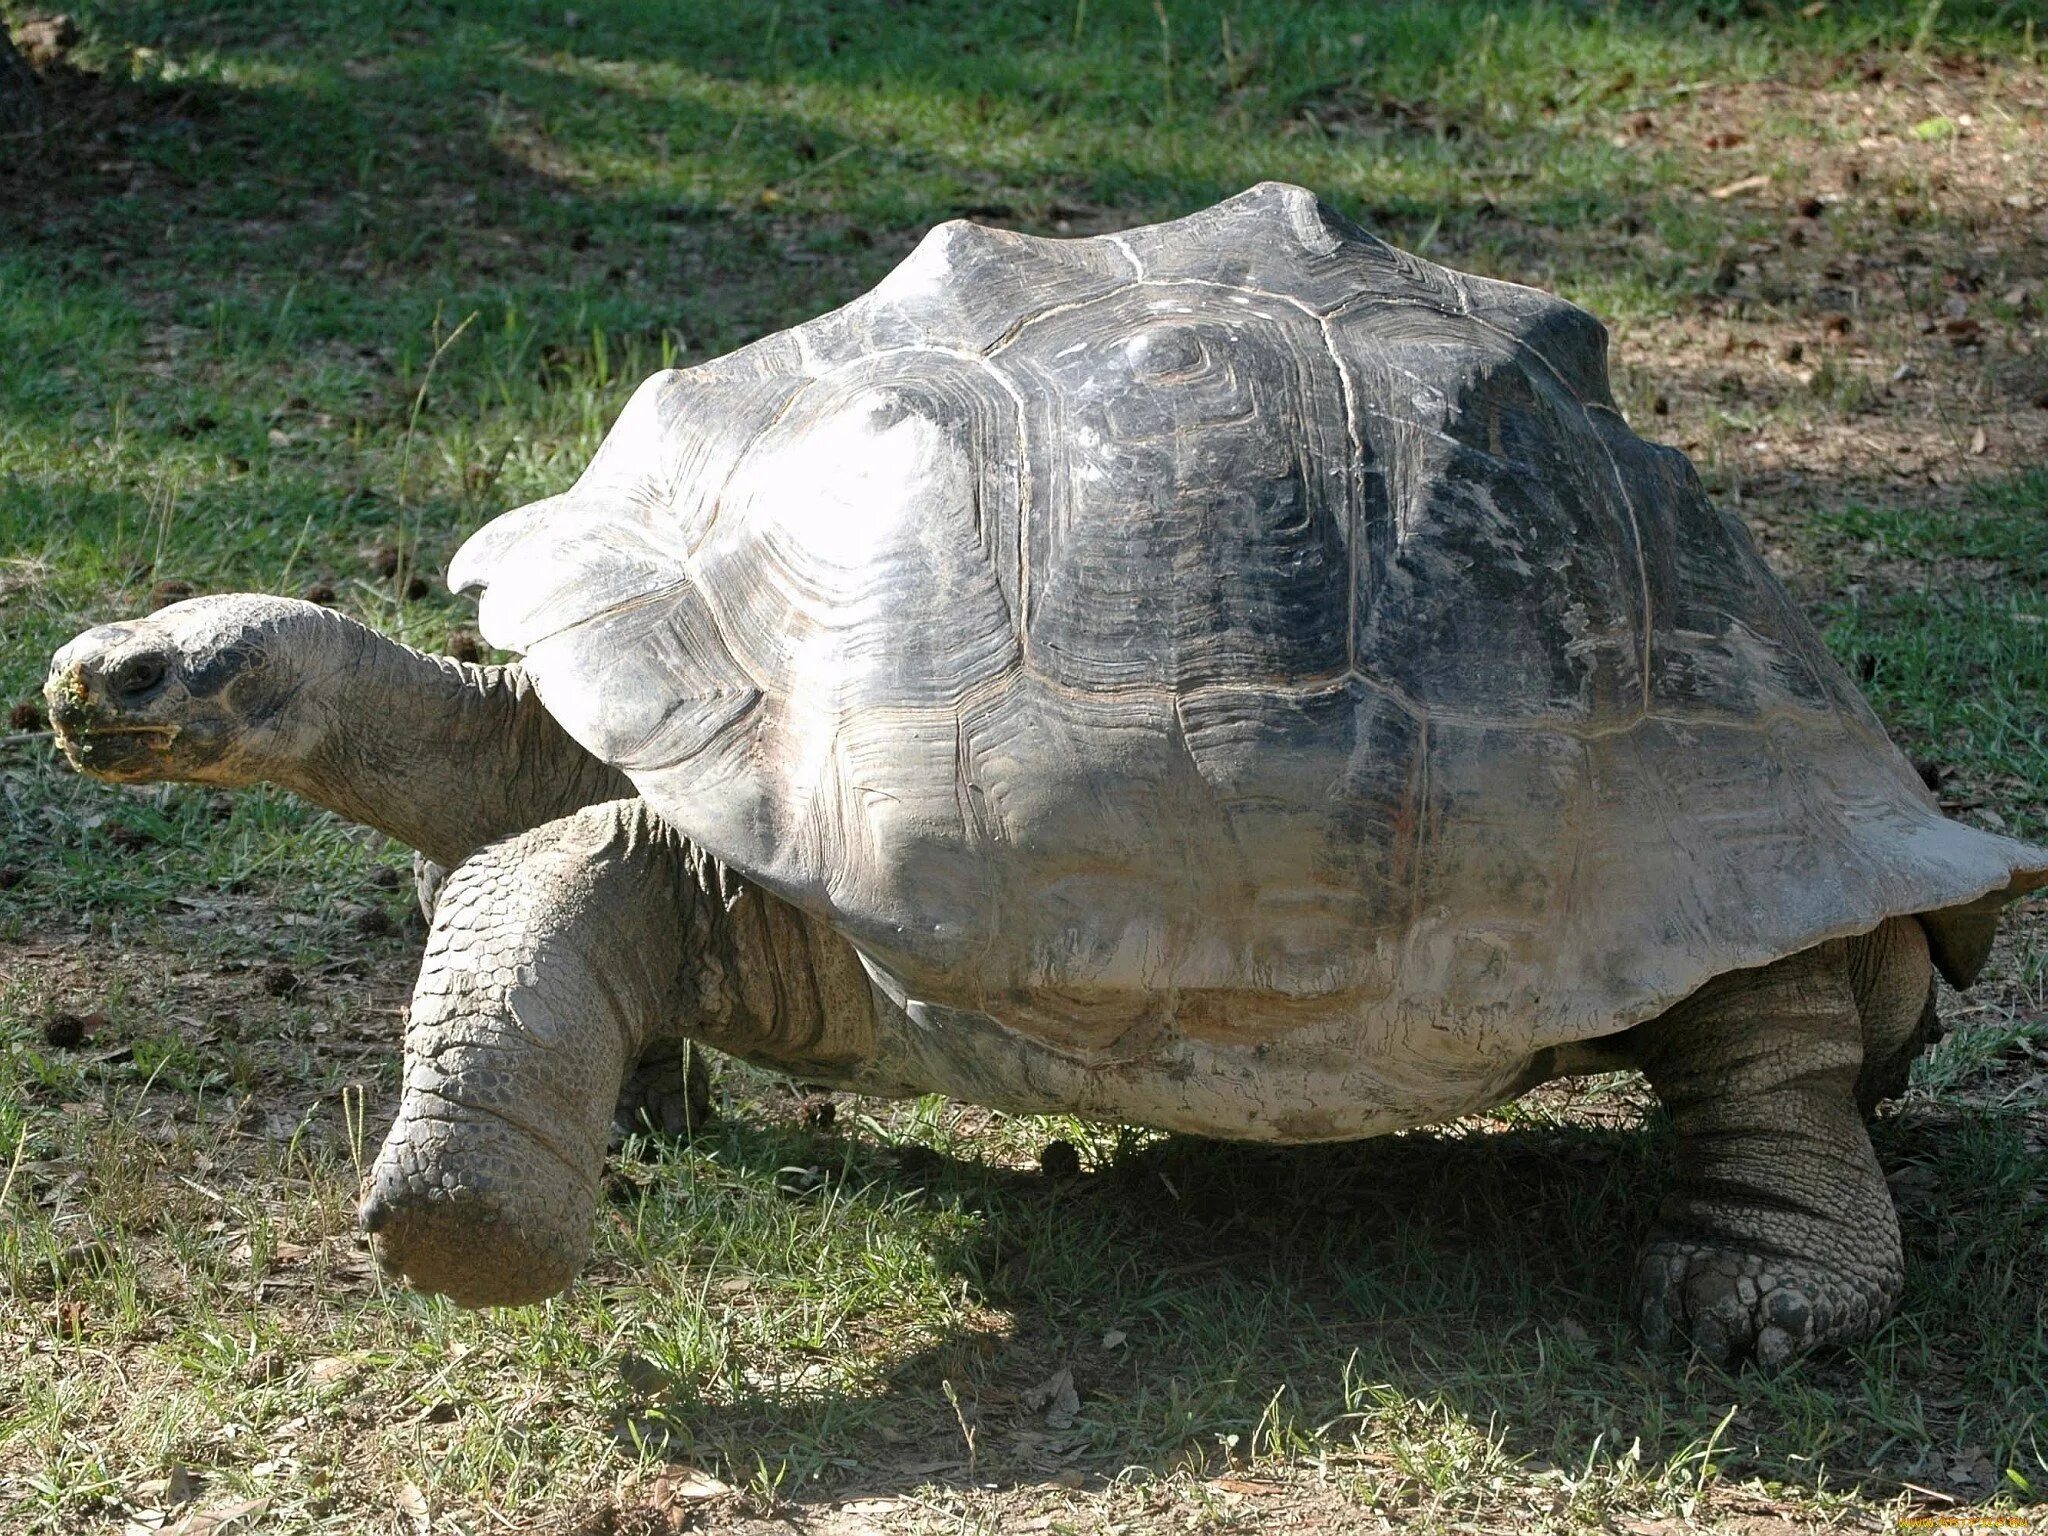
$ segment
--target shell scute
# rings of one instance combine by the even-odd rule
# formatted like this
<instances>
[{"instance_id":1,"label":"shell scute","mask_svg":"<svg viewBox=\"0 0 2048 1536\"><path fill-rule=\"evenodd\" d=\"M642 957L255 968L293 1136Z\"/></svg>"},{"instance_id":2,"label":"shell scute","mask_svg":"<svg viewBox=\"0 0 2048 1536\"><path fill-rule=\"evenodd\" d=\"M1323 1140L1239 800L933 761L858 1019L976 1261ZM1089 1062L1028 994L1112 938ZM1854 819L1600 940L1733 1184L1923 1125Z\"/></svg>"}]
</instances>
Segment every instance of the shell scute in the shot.
<instances>
[{"instance_id":1,"label":"shell scute","mask_svg":"<svg viewBox=\"0 0 2048 1536\"><path fill-rule=\"evenodd\" d=\"M1432 711L1479 717L1624 722L1642 710L1647 598L1629 497L1591 433L1582 403L1505 337L1424 306L1371 304L1347 309L1330 322L1330 341L1354 385L1364 456L1375 472L1366 482L1352 649L1361 671L1394 685Z\"/></svg>"},{"instance_id":2,"label":"shell scute","mask_svg":"<svg viewBox=\"0 0 2048 1536\"><path fill-rule=\"evenodd\" d=\"M1259 680L1282 684L1341 675L1350 663L1347 636L1328 616L1349 610L1352 478L1343 382L1313 319L1267 300L1245 309L1163 316L1147 288L1135 286L1047 317L1022 331L993 360L1044 423L1036 436L1059 447L1048 459L1025 527L1027 664L1062 685L1083 689L1184 688Z\"/></svg>"},{"instance_id":3,"label":"shell scute","mask_svg":"<svg viewBox=\"0 0 2048 1536\"><path fill-rule=\"evenodd\" d=\"M1276 298L1317 317L1367 296L1410 298L1457 314L1465 310L1466 298L1461 276L1388 245L1346 219L1305 189L1269 181L1194 215L1113 237L1144 281L1169 289L1176 284L1204 286L1224 292Z\"/></svg>"},{"instance_id":4,"label":"shell scute","mask_svg":"<svg viewBox=\"0 0 2048 1536\"><path fill-rule=\"evenodd\" d=\"M896 348L927 348L983 354L1042 311L1116 290L1130 282L1129 264L1103 242L1050 240L955 220L933 227L906 259L865 296L798 329L815 370L823 372Z\"/></svg>"}]
</instances>

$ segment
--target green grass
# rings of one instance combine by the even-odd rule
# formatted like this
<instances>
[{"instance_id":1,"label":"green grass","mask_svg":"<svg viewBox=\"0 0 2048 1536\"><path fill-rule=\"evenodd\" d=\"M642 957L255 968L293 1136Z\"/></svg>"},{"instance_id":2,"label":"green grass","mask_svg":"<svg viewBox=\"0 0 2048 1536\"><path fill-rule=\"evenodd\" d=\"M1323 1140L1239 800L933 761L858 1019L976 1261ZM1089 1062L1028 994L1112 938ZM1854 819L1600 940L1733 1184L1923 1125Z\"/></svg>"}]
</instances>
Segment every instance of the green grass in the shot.
<instances>
[{"instance_id":1,"label":"green grass","mask_svg":"<svg viewBox=\"0 0 2048 1536\"><path fill-rule=\"evenodd\" d=\"M2030 315L2002 295L2048 275L1996 198L2042 165L2036 15L2019 3L1429 4L792 5L510 4L77 5L85 36L48 133L0 171L0 705L32 698L51 650L82 626L149 607L158 585L336 591L339 606L419 645L443 645L468 612L430 582L466 531L573 478L641 375L712 356L860 293L934 221L963 214L1054 234L1181 214L1267 176L1303 181L1398 242L1459 265L1556 287L1610 322L1624 404L1646 429L1696 443L1709 483L1760 516L1835 648L1959 815L2048 835L2048 474L2004 445L2029 392ZM265 1496L277 1530L416 1529L409 1485L449 1529L670 1530L654 1477L686 1460L743 1491L695 1512L713 1530L858 1494L900 1500L885 1529L1254 1530L1281 1524L1626 1531L1769 1515L1873 1530L1897 1510L2037 1504L2048 1485L2048 1141L2038 1109L2048 1047L2039 916L2025 920L1877 1140L1899 1195L1910 1266L1904 1306L1874 1339L1771 1378L1707 1374L1639 1352L1622 1301L1669 1147L1626 1083L1548 1095L1442 1135L1279 1154L920 1104L842 1104L832 1129L806 1129L781 1085L728 1069L726 1117L690 1146L637 1146L621 1161L587 1280L547 1307L481 1317L378 1286L350 1227L355 1177L390 1106L410 941L399 851L272 792L114 791L67 776L35 738L0 755L0 1528L118 1531L189 1472L200 1509ZM1919 435L1977 482L1937 489L1832 458L1791 489L1756 489L1744 444L1789 429ZM1980 360L1913 326L1947 295L1966 296L1999 340ZM1896 155L1862 150L1872 69L1911 93ZM1848 338L1823 330L1823 292L1902 265L1918 298L1865 281ZM1834 204L1796 252L1780 232L1819 166ZM1069 1425L1023 1401L1064 1366L1079 1390ZM82 1050L44 1042L56 1009L105 1016ZM1032 1166L1052 1136L1081 1147L1084 1176L1053 1181ZM1903 360L1940 391L1940 421L1915 419ZM1804 339L1811 379L1768 370L1785 338ZM1706 195L1751 173L1775 177L1767 196ZM1733 120L1740 148L1700 145Z\"/></svg>"},{"instance_id":2,"label":"green grass","mask_svg":"<svg viewBox=\"0 0 2048 1536\"><path fill-rule=\"evenodd\" d=\"M1913 506L1874 508L1854 503L1820 512L1812 521L1815 534L1829 542L1837 592L1822 605L1828 643L1853 666L1890 727L1936 768L1959 776L1966 791L1950 800L2001 830L2039 840L2048 834L2048 472L2036 471L1983 489L1961 509L1936 510ZM1893 564L1890 575L1856 581L1859 570ZM1897 579L1900 564L1913 573L1907 582Z\"/></svg>"}]
</instances>

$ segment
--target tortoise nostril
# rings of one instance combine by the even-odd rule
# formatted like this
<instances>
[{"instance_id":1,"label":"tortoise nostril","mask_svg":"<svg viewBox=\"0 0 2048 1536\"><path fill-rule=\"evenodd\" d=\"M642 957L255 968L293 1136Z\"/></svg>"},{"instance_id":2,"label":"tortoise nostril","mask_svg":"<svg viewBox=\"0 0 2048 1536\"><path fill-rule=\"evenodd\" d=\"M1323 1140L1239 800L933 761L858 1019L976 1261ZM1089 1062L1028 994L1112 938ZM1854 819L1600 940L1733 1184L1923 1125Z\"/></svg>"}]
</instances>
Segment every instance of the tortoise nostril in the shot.
<instances>
[{"instance_id":1,"label":"tortoise nostril","mask_svg":"<svg viewBox=\"0 0 2048 1536\"><path fill-rule=\"evenodd\" d=\"M142 653L127 658L116 667L109 679L109 686L112 693L124 699L134 699L149 692L159 686L167 675L167 665L163 657L156 653Z\"/></svg>"}]
</instances>

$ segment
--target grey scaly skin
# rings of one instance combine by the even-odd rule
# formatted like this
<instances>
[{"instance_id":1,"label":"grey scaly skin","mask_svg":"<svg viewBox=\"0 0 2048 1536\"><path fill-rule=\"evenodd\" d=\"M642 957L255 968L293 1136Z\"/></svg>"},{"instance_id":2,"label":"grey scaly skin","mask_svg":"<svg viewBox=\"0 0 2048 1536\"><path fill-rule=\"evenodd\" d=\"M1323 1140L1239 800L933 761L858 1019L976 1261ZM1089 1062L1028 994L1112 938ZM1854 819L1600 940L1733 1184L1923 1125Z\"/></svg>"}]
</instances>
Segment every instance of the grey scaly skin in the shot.
<instances>
[{"instance_id":1,"label":"grey scaly skin","mask_svg":"<svg viewBox=\"0 0 2048 1536\"><path fill-rule=\"evenodd\" d=\"M478 847L580 807L636 793L625 776L575 745L547 712L518 667L481 666L414 651L324 607L294 600L240 594L183 601L145 617L90 629L56 653L45 690L53 720L75 767L113 781L173 780L235 787L266 780L393 837L445 867L456 866Z\"/></svg>"},{"instance_id":2,"label":"grey scaly skin","mask_svg":"<svg viewBox=\"0 0 2048 1536\"><path fill-rule=\"evenodd\" d=\"M644 1129L671 1136L683 1136L704 1124L711 1114L710 1078L706 1057L685 1038L670 1036L649 1040L626 1080L613 1111L612 1145L622 1145L625 1138ZM432 925L440 894L453 871L415 851L413 869L416 898L424 919Z\"/></svg>"},{"instance_id":3,"label":"grey scaly skin","mask_svg":"<svg viewBox=\"0 0 2048 1536\"><path fill-rule=\"evenodd\" d=\"M512 1305L546 1298L570 1282L588 1251L612 1111L627 1066L674 1029L764 1065L815 1071L856 1065L874 1050L873 996L851 947L827 928L729 875L634 799L587 808L481 850L451 874L441 892L408 1023L406 1087L397 1120L370 1175L361 1217L386 1271L466 1305Z\"/></svg>"},{"instance_id":4,"label":"grey scaly skin","mask_svg":"<svg viewBox=\"0 0 2048 1536\"><path fill-rule=\"evenodd\" d=\"M143 617L91 629L66 645L53 660L44 692L67 755L80 770L116 782L181 781L231 788L269 781L412 847L432 871L451 869L486 844L588 805L635 795L630 780L571 741L541 704L522 668L477 665L417 652L317 604L250 593L192 599ZM644 1060L618 1103L618 1127L684 1132L709 1112L708 1076L701 1056L665 1042Z\"/></svg>"},{"instance_id":5,"label":"grey scaly skin","mask_svg":"<svg viewBox=\"0 0 2048 1536\"><path fill-rule=\"evenodd\" d=\"M1903 1287L1903 1260L1894 1205L1868 1137L1858 1100L1896 1091L1932 1020L1933 971L1921 925L1903 917L1853 939L1829 942L1766 967L1724 974L1663 1016L1617 1039L1622 1057L1644 1072L1670 1114L1678 1139L1675 1178L1637 1271L1634 1306L1645 1336L1655 1346L1686 1339L1715 1363L1778 1365L1819 1345L1869 1333L1890 1314Z\"/></svg>"}]
</instances>

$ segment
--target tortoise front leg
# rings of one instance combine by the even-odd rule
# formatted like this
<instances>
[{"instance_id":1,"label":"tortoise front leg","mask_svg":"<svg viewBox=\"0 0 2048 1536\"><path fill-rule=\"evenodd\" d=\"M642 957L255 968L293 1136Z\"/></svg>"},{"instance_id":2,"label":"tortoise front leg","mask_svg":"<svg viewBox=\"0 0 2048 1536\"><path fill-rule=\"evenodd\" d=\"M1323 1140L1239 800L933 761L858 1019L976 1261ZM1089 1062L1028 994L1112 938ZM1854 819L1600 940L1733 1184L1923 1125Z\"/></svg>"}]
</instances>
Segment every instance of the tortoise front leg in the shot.
<instances>
[{"instance_id":1,"label":"tortoise front leg","mask_svg":"<svg viewBox=\"0 0 2048 1536\"><path fill-rule=\"evenodd\" d=\"M652 1039L627 1075L613 1114L615 1147L629 1135L642 1132L681 1139L692 1135L713 1117L709 1054L690 1040L670 1037ZM441 890L451 871L416 851L413 860L414 889L421 912L431 926Z\"/></svg>"},{"instance_id":2,"label":"tortoise front leg","mask_svg":"<svg viewBox=\"0 0 2048 1536\"><path fill-rule=\"evenodd\" d=\"M1678 1135L1677 1175L1636 1275L1635 1304L1642 1330L1655 1346L1683 1337L1717 1365L1777 1364L1818 1345L1863 1336L1888 1317L1903 1287L1903 1261L1896 1214L1854 1097L1863 1055L1862 1030L1843 943L1838 940L1761 968L1724 975L1657 1020L1631 1031L1623 1042L1669 1111Z\"/></svg>"},{"instance_id":3,"label":"tortoise front leg","mask_svg":"<svg viewBox=\"0 0 2048 1536\"><path fill-rule=\"evenodd\" d=\"M685 1012L680 979L695 890L679 840L634 800L597 805L485 847L450 874L440 894L407 1029L404 1095L397 1119L371 1172L360 1216L382 1267L422 1290L445 1293L463 1305L512 1305L542 1299L569 1283L588 1251L606 1150L625 1073L647 1042Z\"/></svg>"}]
</instances>

